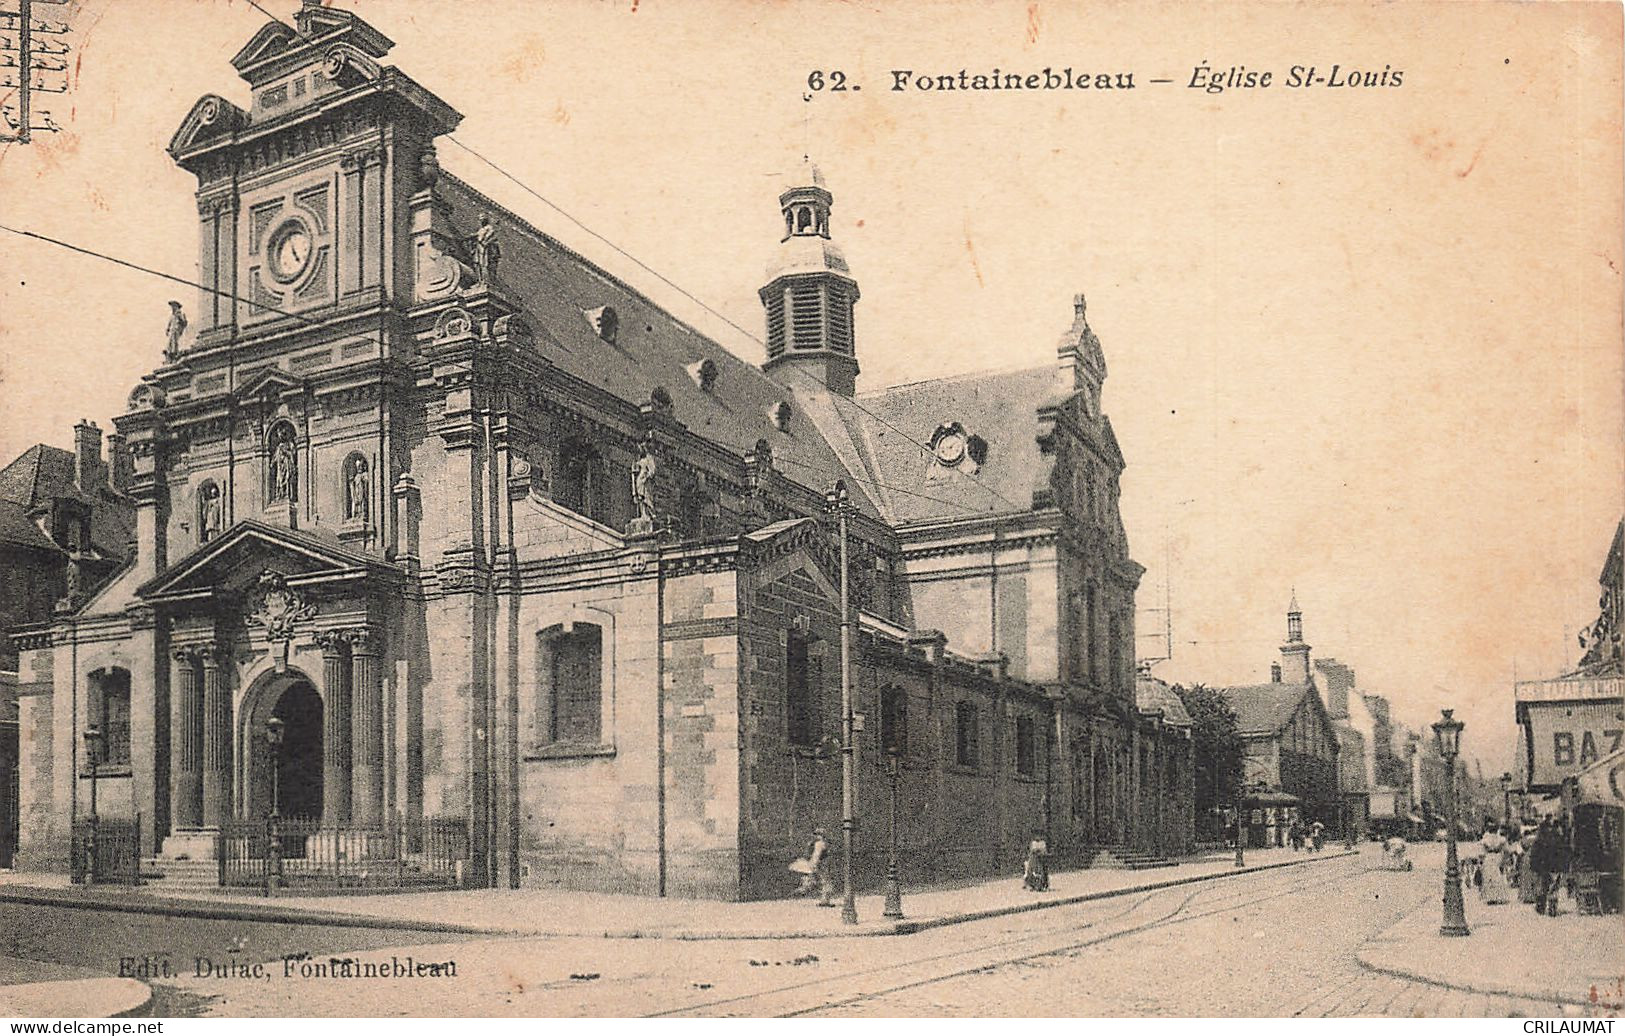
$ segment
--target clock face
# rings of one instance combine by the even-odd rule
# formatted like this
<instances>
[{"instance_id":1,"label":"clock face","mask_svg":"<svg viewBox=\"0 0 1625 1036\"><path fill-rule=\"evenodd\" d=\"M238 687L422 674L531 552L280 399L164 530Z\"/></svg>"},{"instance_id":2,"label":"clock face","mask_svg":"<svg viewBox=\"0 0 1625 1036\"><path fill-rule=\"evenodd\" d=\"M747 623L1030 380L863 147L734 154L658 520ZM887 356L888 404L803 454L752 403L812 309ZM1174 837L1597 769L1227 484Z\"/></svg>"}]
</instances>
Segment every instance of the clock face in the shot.
<instances>
[{"instance_id":1,"label":"clock face","mask_svg":"<svg viewBox=\"0 0 1625 1036\"><path fill-rule=\"evenodd\" d=\"M939 462L947 466L955 465L963 458L966 448L966 440L963 434L953 432L942 436L937 443L936 456Z\"/></svg>"},{"instance_id":2,"label":"clock face","mask_svg":"<svg viewBox=\"0 0 1625 1036\"><path fill-rule=\"evenodd\" d=\"M279 280L285 282L293 280L303 273L311 257L312 243L309 232L300 221L288 221L280 226L271 236L268 247L269 258L272 274Z\"/></svg>"}]
</instances>

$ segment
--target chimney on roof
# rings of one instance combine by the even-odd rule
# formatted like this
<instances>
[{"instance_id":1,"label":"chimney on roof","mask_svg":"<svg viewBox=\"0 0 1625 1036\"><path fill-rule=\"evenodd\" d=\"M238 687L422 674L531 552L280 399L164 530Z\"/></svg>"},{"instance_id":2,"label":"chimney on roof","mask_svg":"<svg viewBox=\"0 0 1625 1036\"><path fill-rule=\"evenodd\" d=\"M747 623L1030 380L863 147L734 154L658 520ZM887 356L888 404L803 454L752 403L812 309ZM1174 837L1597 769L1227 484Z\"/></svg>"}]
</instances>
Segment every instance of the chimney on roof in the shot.
<instances>
[{"instance_id":1,"label":"chimney on roof","mask_svg":"<svg viewBox=\"0 0 1625 1036\"><path fill-rule=\"evenodd\" d=\"M133 457L125 436L115 432L107 436L107 463L109 471L108 481L112 488L119 492L128 492L133 476Z\"/></svg>"},{"instance_id":2,"label":"chimney on roof","mask_svg":"<svg viewBox=\"0 0 1625 1036\"><path fill-rule=\"evenodd\" d=\"M82 491L92 490L104 484L106 478L102 460L102 433L96 424L87 420L81 420L74 426L75 466L74 475L76 483Z\"/></svg>"},{"instance_id":3,"label":"chimney on roof","mask_svg":"<svg viewBox=\"0 0 1625 1036\"><path fill-rule=\"evenodd\" d=\"M1280 663L1272 663L1270 669L1272 683L1280 683L1282 679L1282 669Z\"/></svg>"}]
</instances>

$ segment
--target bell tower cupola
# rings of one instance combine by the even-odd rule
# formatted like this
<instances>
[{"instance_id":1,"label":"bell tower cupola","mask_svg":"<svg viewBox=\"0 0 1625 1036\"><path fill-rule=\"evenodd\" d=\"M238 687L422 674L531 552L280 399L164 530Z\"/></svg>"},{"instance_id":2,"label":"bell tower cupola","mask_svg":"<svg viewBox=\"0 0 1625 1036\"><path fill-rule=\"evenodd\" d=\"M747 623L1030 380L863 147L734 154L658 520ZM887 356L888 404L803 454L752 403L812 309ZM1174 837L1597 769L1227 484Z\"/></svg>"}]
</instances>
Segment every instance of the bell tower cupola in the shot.
<instances>
[{"instance_id":1,"label":"bell tower cupola","mask_svg":"<svg viewBox=\"0 0 1625 1036\"><path fill-rule=\"evenodd\" d=\"M765 311L767 355L763 370L792 386L809 376L834 393L853 396L858 369L853 312L860 292L840 248L830 238L830 215L833 199L818 168L809 162L779 199L784 232L759 294ZM798 368L803 374L788 373L787 368Z\"/></svg>"}]
</instances>

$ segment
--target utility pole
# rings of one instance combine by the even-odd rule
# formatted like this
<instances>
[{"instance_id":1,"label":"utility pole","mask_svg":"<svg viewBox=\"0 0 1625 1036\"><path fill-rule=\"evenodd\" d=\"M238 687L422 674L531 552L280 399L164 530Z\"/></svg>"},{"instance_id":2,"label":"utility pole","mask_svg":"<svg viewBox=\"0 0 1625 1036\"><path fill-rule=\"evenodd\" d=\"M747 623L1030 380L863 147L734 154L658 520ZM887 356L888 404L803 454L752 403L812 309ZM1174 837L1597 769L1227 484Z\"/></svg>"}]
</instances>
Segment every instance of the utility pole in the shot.
<instances>
[{"instance_id":1,"label":"utility pole","mask_svg":"<svg viewBox=\"0 0 1625 1036\"><path fill-rule=\"evenodd\" d=\"M70 30L66 22L46 19L36 21L33 17L33 5L63 5L68 0L13 0L19 6L16 11L0 10L0 38L0 88L15 87L17 99L16 116L9 108L3 109L3 119L13 134L0 133L0 142L30 143L33 131L40 130L55 132L58 128L50 112L40 112L45 121L36 125L33 119L33 92L66 93L68 86L68 64L66 57L70 49L65 40L51 38L65 35ZM60 74L60 83L46 77ZM8 30L15 30L15 42ZM35 32L45 38L35 40Z\"/></svg>"},{"instance_id":2,"label":"utility pole","mask_svg":"<svg viewBox=\"0 0 1625 1036\"><path fill-rule=\"evenodd\" d=\"M848 550L848 528L849 494L844 481L838 479L826 496L827 509L836 517L839 541L840 647L840 679L843 739L842 744L843 924L857 925L853 877L853 865L855 818L854 714L850 669L851 622Z\"/></svg>"}]
</instances>

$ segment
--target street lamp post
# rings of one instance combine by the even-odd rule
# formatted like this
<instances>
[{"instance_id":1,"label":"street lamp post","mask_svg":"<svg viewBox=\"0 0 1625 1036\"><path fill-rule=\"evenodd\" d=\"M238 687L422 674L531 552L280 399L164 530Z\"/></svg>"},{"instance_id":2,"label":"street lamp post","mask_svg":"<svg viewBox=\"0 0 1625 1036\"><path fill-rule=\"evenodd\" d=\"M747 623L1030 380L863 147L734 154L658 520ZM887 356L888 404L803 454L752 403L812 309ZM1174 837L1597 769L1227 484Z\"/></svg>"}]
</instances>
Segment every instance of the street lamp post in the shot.
<instances>
[{"instance_id":1,"label":"street lamp post","mask_svg":"<svg viewBox=\"0 0 1625 1036\"><path fill-rule=\"evenodd\" d=\"M1465 724L1454 719L1452 709L1442 709L1442 718L1431 726L1436 734L1438 750L1445 763L1445 785L1447 821L1446 866L1444 878L1443 921L1439 932L1446 936L1466 936L1470 934L1465 917L1457 848L1457 807L1454 764L1460 749L1460 738Z\"/></svg>"},{"instance_id":2,"label":"street lamp post","mask_svg":"<svg viewBox=\"0 0 1625 1036\"><path fill-rule=\"evenodd\" d=\"M1511 825L1511 815L1510 800L1513 778L1509 772L1504 772L1500 778L1500 782L1503 795L1503 827L1510 829Z\"/></svg>"},{"instance_id":3,"label":"street lamp post","mask_svg":"<svg viewBox=\"0 0 1625 1036\"><path fill-rule=\"evenodd\" d=\"M842 746L843 924L854 925L858 924L853 879L853 864L855 821L855 766L854 717L850 671L850 651L851 629L848 547L848 528L849 494L844 481L838 479L826 495L826 509L836 517L838 529L840 574L839 583L840 607L840 680L843 741Z\"/></svg>"},{"instance_id":4,"label":"street lamp post","mask_svg":"<svg viewBox=\"0 0 1625 1036\"><path fill-rule=\"evenodd\" d=\"M90 776L90 799L87 827L85 883L94 884L96 880L99 848L99 823L97 798L100 752L102 733L97 725L91 724L83 733L87 765Z\"/></svg>"},{"instance_id":5,"label":"street lamp post","mask_svg":"<svg viewBox=\"0 0 1625 1036\"><path fill-rule=\"evenodd\" d=\"M285 734L285 725L281 719L273 716L266 723L265 736L269 751L271 775L271 801L268 822L269 856L267 863L265 894L271 897L282 876L280 837L279 797L280 793L280 754Z\"/></svg>"},{"instance_id":6,"label":"street lamp post","mask_svg":"<svg viewBox=\"0 0 1625 1036\"><path fill-rule=\"evenodd\" d=\"M890 828L883 917L899 919L904 917L901 901L899 874L898 786L899 782L899 752L896 744L887 746L888 765L890 788Z\"/></svg>"},{"instance_id":7,"label":"street lamp post","mask_svg":"<svg viewBox=\"0 0 1625 1036\"><path fill-rule=\"evenodd\" d=\"M1245 814L1244 804L1246 788L1244 783L1238 782L1235 805L1235 855L1234 866L1239 869L1245 866L1244 848L1245 828L1244 818Z\"/></svg>"}]
</instances>

